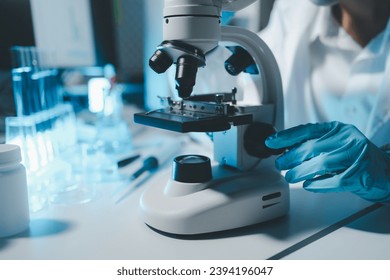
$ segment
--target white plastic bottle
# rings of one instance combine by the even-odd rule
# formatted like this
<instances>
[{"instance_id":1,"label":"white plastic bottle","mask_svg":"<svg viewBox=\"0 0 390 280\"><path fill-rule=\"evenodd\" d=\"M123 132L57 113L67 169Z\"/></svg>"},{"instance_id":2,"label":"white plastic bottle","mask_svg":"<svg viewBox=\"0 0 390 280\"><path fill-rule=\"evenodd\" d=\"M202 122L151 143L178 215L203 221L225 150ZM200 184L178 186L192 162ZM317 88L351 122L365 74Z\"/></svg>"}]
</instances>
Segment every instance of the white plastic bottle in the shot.
<instances>
[{"instance_id":1,"label":"white plastic bottle","mask_svg":"<svg viewBox=\"0 0 390 280\"><path fill-rule=\"evenodd\" d=\"M17 145L5 144L0 144L0 238L17 234L27 229L29 225L29 214L28 195L26 173L25 167L21 163L21 150Z\"/></svg>"}]
</instances>

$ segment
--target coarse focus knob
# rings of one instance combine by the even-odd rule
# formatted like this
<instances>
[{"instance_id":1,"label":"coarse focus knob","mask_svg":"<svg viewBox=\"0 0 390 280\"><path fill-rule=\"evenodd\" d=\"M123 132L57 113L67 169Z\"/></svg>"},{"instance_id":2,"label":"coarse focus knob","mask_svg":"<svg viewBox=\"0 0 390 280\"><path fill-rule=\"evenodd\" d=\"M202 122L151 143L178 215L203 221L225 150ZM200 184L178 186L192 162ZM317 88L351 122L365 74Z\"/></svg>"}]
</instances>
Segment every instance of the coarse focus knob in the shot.
<instances>
[{"instance_id":1,"label":"coarse focus knob","mask_svg":"<svg viewBox=\"0 0 390 280\"><path fill-rule=\"evenodd\" d=\"M200 155L182 155L175 158L173 162L173 172L172 176L173 180L180 182L187 183L203 183L208 181L212 179L211 164L210 160L208 157Z\"/></svg>"},{"instance_id":2,"label":"coarse focus knob","mask_svg":"<svg viewBox=\"0 0 390 280\"><path fill-rule=\"evenodd\" d=\"M270 136L276 132L275 128L270 124L259 122L255 122L250 124L246 130L244 136L244 146L248 154L257 157L261 159L269 157L272 155L277 155L283 153L285 149L272 149L268 148L265 144L265 140Z\"/></svg>"}]
</instances>

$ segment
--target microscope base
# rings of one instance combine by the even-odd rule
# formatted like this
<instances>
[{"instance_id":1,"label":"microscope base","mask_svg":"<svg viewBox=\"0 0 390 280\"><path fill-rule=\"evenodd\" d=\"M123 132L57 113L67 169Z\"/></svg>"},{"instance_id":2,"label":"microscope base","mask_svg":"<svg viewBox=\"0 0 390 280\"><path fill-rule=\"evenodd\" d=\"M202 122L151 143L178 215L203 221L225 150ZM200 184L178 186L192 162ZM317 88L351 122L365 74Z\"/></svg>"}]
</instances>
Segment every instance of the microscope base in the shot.
<instances>
[{"instance_id":1,"label":"microscope base","mask_svg":"<svg viewBox=\"0 0 390 280\"><path fill-rule=\"evenodd\" d=\"M250 172L240 172L228 170L222 167L214 167L213 172L213 180L206 183L183 183L171 180L166 184L152 186L144 192L141 198L140 205L143 218L146 224L158 230L169 233L186 235L208 233L238 228L263 222L285 215L289 208L289 190L288 185L280 173L271 167Z\"/></svg>"}]
</instances>

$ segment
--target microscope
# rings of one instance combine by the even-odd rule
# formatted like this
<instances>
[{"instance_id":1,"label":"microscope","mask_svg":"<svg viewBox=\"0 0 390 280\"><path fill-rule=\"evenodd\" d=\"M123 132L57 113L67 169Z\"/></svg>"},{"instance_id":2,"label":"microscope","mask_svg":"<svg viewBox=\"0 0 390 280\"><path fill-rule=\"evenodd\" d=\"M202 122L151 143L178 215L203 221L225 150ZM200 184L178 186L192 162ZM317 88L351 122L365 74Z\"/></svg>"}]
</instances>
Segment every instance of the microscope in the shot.
<instances>
[{"instance_id":1,"label":"microscope","mask_svg":"<svg viewBox=\"0 0 390 280\"><path fill-rule=\"evenodd\" d=\"M183 133L192 132L204 132L212 134L214 155L212 159L204 155L192 154L182 155L173 159L172 174L165 184L149 186L141 196L140 205L142 216L146 224L153 228L166 233L185 235L209 233L239 228L271 220L285 215L289 208L289 187L280 172L275 169L273 155L282 152L268 149L264 143L265 139L278 130L283 129L283 94L280 73L273 54L259 36L245 29L232 26L220 26L221 10L237 11L251 4L257 0L165 0L163 30L163 41L149 60L150 67L157 73L163 73L174 64L176 66L175 83L179 99L166 98L162 109L134 114L134 122L141 124ZM226 71L233 76L243 72L258 76L256 84L257 92L262 95L260 104L241 104L237 97L237 89L227 92L199 94L192 94L198 68L206 67L206 55L222 43L232 54L224 63Z\"/></svg>"}]
</instances>

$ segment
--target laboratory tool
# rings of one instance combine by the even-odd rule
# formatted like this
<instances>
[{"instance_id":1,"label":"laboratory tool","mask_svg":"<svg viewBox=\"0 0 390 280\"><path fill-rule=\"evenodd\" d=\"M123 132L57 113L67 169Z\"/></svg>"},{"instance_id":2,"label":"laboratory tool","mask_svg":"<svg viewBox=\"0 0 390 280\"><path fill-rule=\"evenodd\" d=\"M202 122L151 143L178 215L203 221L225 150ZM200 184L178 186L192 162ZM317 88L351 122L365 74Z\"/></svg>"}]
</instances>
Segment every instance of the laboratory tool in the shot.
<instances>
[{"instance_id":1,"label":"laboratory tool","mask_svg":"<svg viewBox=\"0 0 390 280\"><path fill-rule=\"evenodd\" d=\"M323 123L302 125L277 133L266 140L266 145L272 148L289 148L288 152L277 158L276 163L277 167L282 170L288 170L285 177L288 182L293 183L304 181L303 186L306 190L319 193L350 191L367 200L381 202L390 200L390 155L372 143L354 126L337 122Z\"/></svg>"},{"instance_id":2,"label":"laboratory tool","mask_svg":"<svg viewBox=\"0 0 390 280\"><path fill-rule=\"evenodd\" d=\"M145 172L154 170L168 162L171 158L179 153L181 149L181 141L182 141L180 137L178 138L162 137L158 142L157 147L148 152L146 156L143 155L142 166L135 171L130 177L131 180L135 180Z\"/></svg>"},{"instance_id":3,"label":"laboratory tool","mask_svg":"<svg viewBox=\"0 0 390 280\"><path fill-rule=\"evenodd\" d=\"M21 163L22 158L20 149L17 145L0 144L0 238L17 234L27 229L29 225L29 212L28 195L26 173L25 167Z\"/></svg>"},{"instance_id":4,"label":"laboratory tool","mask_svg":"<svg viewBox=\"0 0 390 280\"><path fill-rule=\"evenodd\" d=\"M143 162L143 166L131 175L130 179L133 180L137 178L145 172L154 170L158 167L159 163L157 158L153 156L149 156L151 157L147 157Z\"/></svg>"},{"instance_id":5,"label":"laboratory tool","mask_svg":"<svg viewBox=\"0 0 390 280\"><path fill-rule=\"evenodd\" d=\"M161 137L157 142L152 144L156 147L152 148L148 147L148 150L141 154L142 161L140 165L134 167L137 169L135 169L130 176L126 181L126 183L121 185L114 191L114 196L121 192L120 198L115 202L118 203L122 201L131 193L137 188L141 186L157 169L163 166L168 163L171 159L179 154L181 150L183 141L182 137ZM122 193L124 189L126 192Z\"/></svg>"},{"instance_id":6,"label":"laboratory tool","mask_svg":"<svg viewBox=\"0 0 390 280\"><path fill-rule=\"evenodd\" d=\"M281 151L267 148L264 143L265 139L276 131L283 129L283 96L280 74L275 59L267 45L255 34L245 29L229 26L220 26L220 14L222 9L235 11L251 4L254 0L241 1L203 0L166 0L164 10L164 40L158 47L148 63L156 73L163 73L175 63L176 68L175 81L179 99L163 98L163 108L133 115L135 122L146 125L178 132L206 132L212 134L214 153L212 161L207 155L187 154L174 159L172 176L167 183L152 186L143 193L140 203L141 211L146 224L161 231L176 234L198 234L226 230L250 225L270 220L285 215L289 207L289 194L288 185L280 173L274 166L271 156ZM233 55L224 63L226 71L232 75L242 72L257 76L256 85L261 100L260 104L245 104L237 98L238 88L228 92L192 94L198 68L206 66L206 55L220 44L228 49Z\"/></svg>"},{"instance_id":7,"label":"laboratory tool","mask_svg":"<svg viewBox=\"0 0 390 280\"><path fill-rule=\"evenodd\" d=\"M137 154L132 156L119 160L117 163L118 168L121 168L126 166L132 163L137 160L137 159L141 157L139 156L141 155Z\"/></svg>"}]
</instances>

